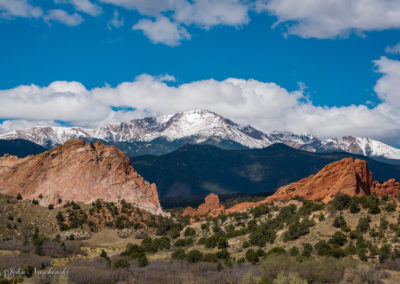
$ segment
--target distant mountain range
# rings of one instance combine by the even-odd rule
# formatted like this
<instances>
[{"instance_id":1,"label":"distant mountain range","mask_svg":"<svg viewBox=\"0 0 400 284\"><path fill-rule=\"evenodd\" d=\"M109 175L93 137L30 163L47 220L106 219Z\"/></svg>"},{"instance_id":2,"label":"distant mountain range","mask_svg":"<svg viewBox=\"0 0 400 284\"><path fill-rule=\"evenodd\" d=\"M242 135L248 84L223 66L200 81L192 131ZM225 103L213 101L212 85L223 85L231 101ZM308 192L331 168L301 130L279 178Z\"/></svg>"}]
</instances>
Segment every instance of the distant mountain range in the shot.
<instances>
[{"instance_id":1,"label":"distant mountain range","mask_svg":"<svg viewBox=\"0 0 400 284\"><path fill-rule=\"evenodd\" d=\"M278 132L264 133L249 125L245 126L236 123L215 113L204 110L191 110L170 115L131 120L130 122L114 123L107 124L98 128L88 129L77 127L35 127L13 131L5 134L0 135L0 139L6 140L15 139L23 139L28 140L47 148L62 144L69 139L77 138L89 141L99 140L104 143L116 145L129 156L148 154L162 155L176 150L186 144L204 144L213 145L223 149L231 150L263 148L279 142L294 148L312 152L321 152L344 151L349 153L367 156L378 160L382 159L395 163L400 163L400 150L373 139L349 136L329 139L320 139L310 134L296 134L288 132Z\"/></svg>"},{"instance_id":2,"label":"distant mountain range","mask_svg":"<svg viewBox=\"0 0 400 284\"><path fill-rule=\"evenodd\" d=\"M0 140L0 157L4 155L4 154L8 154L22 158L27 156L30 155L35 155L43 152L47 149L37 144L27 140L19 139L14 139L12 140Z\"/></svg>"},{"instance_id":3,"label":"distant mountain range","mask_svg":"<svg viewBox=\"0 0 400 284\"><path fill-rule=\"evenodd\" d=\"M366 160L375 180L384 181L393 178L400 180L400 165L393 165L379 162L363 156L343 152L321 153L313 153L296 149L278 143L262 149L234 150L224 150L210 145L187 145L171 153L161 156L147 155L131 158L132 165L145 179L156 184L162 204L167 201L194 196L204 196L211 192L219 194L226 194L239 193L250 194L270 192L274 192L277 188L316 173L329 163L348 157Z\"/></svg>"}]
</instances>

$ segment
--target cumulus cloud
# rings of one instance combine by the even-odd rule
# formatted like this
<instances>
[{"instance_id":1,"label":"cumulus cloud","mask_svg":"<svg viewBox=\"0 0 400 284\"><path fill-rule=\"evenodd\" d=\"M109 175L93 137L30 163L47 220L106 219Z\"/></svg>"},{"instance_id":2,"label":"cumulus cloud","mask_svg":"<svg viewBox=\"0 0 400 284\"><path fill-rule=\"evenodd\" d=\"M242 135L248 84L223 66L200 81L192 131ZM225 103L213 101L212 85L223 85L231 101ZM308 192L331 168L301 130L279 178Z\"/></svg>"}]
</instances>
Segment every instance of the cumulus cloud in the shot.
<instances>
[{"instance_id":1,"label":"cumulus cloud","mask_svg":"<svg viewBox=\"0 0 400 284\"><path fill-rule=\"evenodd\" d=\"M136 10L142 15L149 17L140 20L133 28L142 30L145 36L149 37L150 40L155 43L161 43L172 46L177 46L182 41L191 38L185 27L192 25L206 29L217 25L240 26L249 22L249 18L248 13L251 8L250 1L236 0L195 0L191 1L185 0L156 0L152 1L142 0L100 0L104 3L111 4L131 10Z\"/></svg>"},{"instance_id":2,"label":"cumulus cloud","mask_svg":"<svg viewBox=\"0 0 400 284\"><path fill-rule=\"evenodd\" d=\"M385 52L391 54L400 54L400 43L397 44L393 46L390 46L386 47Z\"/></svg>"},{"instance_id":3,"label":"cumulus cloud","mask_svg":"<svg viewBox=\"0 0 400 284\"><path fill-rule=\"evenodd\" d=\"M170 10L175 5L176 0L154 0L150 1L148 0L100 0L101 2L111 4L125 8L131 10L138 10L141 14L149 16L158 16L162 12ZM180 1L182 0L177 0Z\"/></svg>"},{"instance_id":4,"label":"cumulus cloud","mask_svg":"<svg viewBox=\"0 0 400 284\"><path fill-rule=\"evenodd\" d=\"M191 3L183 1L175 6L175 13L173 17L176 21L187 24L187 25L194 24L207 28L216 25L223 25L234 26L247 24L249 20L248 16L249 6L238 0L204 0L200 1L198 0Z\"/></svg>"},{"instance_id":5,"label":"cumulus cloud","mask_svg":"<svg viewBox=\"0 0 400 284\"><path fill-rule=\"evenodd\" d=\"M44 15L44 21L49 22L55 21L56 22L62 23L69 26L76 26L80 24L83 20L83 18L78 14L77 13L69 14L65 11L60 9L53 9L48 11L46 15Z\"/></svg>"},{"instance_id":6,"label":"cumulus cloud","mask_svg":"<svg viewBox=\"0 0 400 284\"><path fill-rule=\"evenodd\" d=\"M175 22L170 21L170 19L166 17L161 16L155 20L147 19L142 19L136 24L131 28L134 30L139 30L143 32L153 43L162 43L166 45L173 46L179 45L182 40L189 39L191 38L191 36L184 27Z\"/></svg>"},{"instance_id":7,"label":"cumulus cloud","mask_svg":"<svg viewBox=\"0 0 400 284\"><path fill-rule=\"evenodd\" d=\"M298 35L305 38L331 38L339 36L345 36L354 31L358 32L380 30L395 28L400 28L400 1L396 0L354 0L350 1L346 0L310 0L306 1L300 0L256 0L256 9L260 12L267 11L278 18L278 23L285 23L288 33Z\"/></svg>"},{"instance_id":8,"label":"cumulus cloud","mask_svg":"<svg viewBox=\"0 0 400 284\"><path fill-rule=\"evenodd\" d=\"M0 0L0 16L3 17L16 17L33 18L37 18L41 17L43 13L41 8L33 6L26 1L28 0Z\"/></svg>"},{"instance_id":9,"label":"cumulus cloud","mask_svg":"<svg viewBox=\"0 0 400 284\"><path fill-rule=\"evenodd\" d=\"M156 76L142 75L131 82L124 82L114 87L108 85L88 90L79 82L54 82L48 86L42 87L34 85L17 87L13 89L0 91L0 119L13 119L17 121L11 123L23 123L39 121L67 121L75 126L94 127L112 121L127 121L135 117L150 115L170 114L180 111L197 108L210 110L243 124L250 124L264 131L285 130L300 133L309 132L322 138L338 136L351 135L375 138L394 145L400 145L400 114L398 110L400 106L400 61L382 57L374 62L377 72L383 75L378 80L374 89L380 101L376 106L372 107L366 104L335 107L323 107L314 105L302 88L296 91L289 91L275 83L231 78L221 81L210 79L173 86L168 85L166 81L175 80L171 75ZM0 133L5 130L11 122L4 122L0 129Z\"/></svg>"},{"instance_id":10,"label":"cumulus cloud","mask_svg":"<svg viewBox=\"0 0 400 284\"><path fill-rule=\"evenodd\" d=\"M79 11L80 11L88 14L92 16L98 16L103 13L103 11L102 7L94 3L89 0L55 0L55 3L61 3L72 4L78 12Z\"/></svg>"}]
</instances>

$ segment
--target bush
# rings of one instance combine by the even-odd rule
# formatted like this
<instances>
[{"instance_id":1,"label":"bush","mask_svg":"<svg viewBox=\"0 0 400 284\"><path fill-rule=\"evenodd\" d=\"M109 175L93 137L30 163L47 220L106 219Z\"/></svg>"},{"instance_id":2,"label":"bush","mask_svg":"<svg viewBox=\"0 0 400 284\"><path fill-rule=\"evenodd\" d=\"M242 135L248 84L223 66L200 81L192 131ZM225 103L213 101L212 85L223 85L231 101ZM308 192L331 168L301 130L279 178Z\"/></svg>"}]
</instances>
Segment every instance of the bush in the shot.
<instances>
[{"instance_id":1,"label":"bush","mask_svg":"<svg viewBox=\"0 0 400 284\"><path fill-rule=\"evenodd\" d=\"M310 243L306 243L303 245L303 249L302 256L309 257L310 257L313 250L313 248L311 244Z\"/></svg>"},{"instance_id":2,"label":"bush","mask_svg":"<svg viewBox=\"0 0 400 284\"><path fill-rule=\"evenodd\" d=\"M170 234L170 237L174 239L178 238L180 235L180 231L177 229L173 229Z\"/></svg>"},{"instance_id":3,"label":"bush","mask_svg":"<svg viewBox=\"0 0 400 284\"><path fill-rule=\"evenodd\" d=\"M48 207L49 211L50 210L54 209L54 205L53 204L49 204Z\"/></svg>"},{"instance_id":4,"label":"bush","mask_svg":"<svg viewBox=\"0 0 400 284\"><path fill-rule=\"evenodd\" d=\"M393 212L395 211L397 206L396 203L397 202L390 202L392 203L387 203L385 207L385 210L388 212Z\"/></svg>"},{"instance_id":5,"label":"bush","mask_svg":"<svg viewBox=\"0 0 400 284\"><path fill-rule=\"evenodd\" d=\"M314 246L318 254L322 256L328 256L330 254L330 250L331 248L329 244L324 240L320 240L319 242L314 245L316 246Z\"/></svg>"},{"instance_id":6,"label":"bush","mask_svg":"<svg viewBox=\"0 0 400 284\"><path fill-rule=\"evenodd\" d=\"M349 208L351 213L355 214L356 213L360 212L360 208L358 203L356 201L352 200L350 203Z\"/></svg>"},{"instance_id":7,"label":"bush","mask_svg":"<svg viewBox=\"0 0 400 284\"><path fill-rule=\"evenodd\" d=\"M194 249L194 250L189 251L186 256L186 260L189 262L194 263L198 262L202 259L203 255L200 251Z\"/></svg>"},{"instance_id":8,"label":"bush","mask_svg":"<svg viewBox=\"0 0 400 284\"><path fill-rule=\"evenodd\" d=\"M256 264L259 260L259 256L253 249L249 249L246 253L246 257L245 255L247 261L253 264Z\"/></svg>"},{"instance_id":9,"label":"bush","mask_svg":"<svg viewBox=\"0 0 400 284\"><path fill-rule=\"evenodd\" d=\"M185 230L184 235L186 237L195 236L196 234L196 232L194 228L189 227Z\"/></svg>"},{"instance_id":10,"label":"bush","mask_svg":"<svg viewBox=\"0 0 400 284\"><path fill-rule=\"evenodd\" d=\"M145 251L144 248L140 247L137 245L128 244L125 250L121 254L121 256L128 256L132 258L133 259L137 259L142 256L145 255Z\"/></svg>"},{"instance_id":11,"label":"bush","mask_svg":"<svg viewBox=\"0 0 400 284\"><path fill-rule=\"evenodd\" d=\"M207 253L203 255L202 261L207 262L217 263L218 261L218 256L217 258L216 254L212 253Z\"/></svg>"},{"instance_id":12,"label":"bush","mask_svg":"<svg viewBox=\"0 0 400 284\"><path fill-rule=\"evenodd\" d=\"M288 230L284 233L284 241L286 242L290 240L294 240L299 238L300 237L309 233L309 227L313 225L314 224L310 223L312 221L304 220L301 222L297 221L293 224L289 226Z\"/></svg>"},{"instance_id":13,"label":"bush","mask_svg":"<svg viewBox=\"0 0 400 284\"><path fill-rule=\"evenodd\" d=\"M217 245L218 249L221 249L229 247L228 241L227 241L226 237L222 237L218 239Z\"/></svg>"},{"instance_id":14,"label":"bush","mask_svg":"<svg viewBox=\"0 0 400 284\"><path fill-rule=\"evenodd\" d=\"M112 265L114 269L119 269L126 268L130 267L130 263L126 260L124 259L121 259L117 260L117 261L112 264L114 265Z\"/></svg>"},{"instance_id":15,"label":"bush","mask_svg":"<svg viewBox=\"0 0 400 284\"><path fill-rule=\"evenodd\" d=\"M187 246L193 244L193 239L191 238L186 238L184 239L177 239L174 244L175 247L182 247Z\"/></svg>"},{"instance_id":16,"label":"bush","mask_svg":"<svg viewBox=\"0 0 400 284\"><path fill-rule=\"evenodd\" d=\"M267 255L269 256L272 255L277 255L286 254L286 250L284 248L280 247L276 247L272 248L272 249L268 251Z\"/></svg>"},{"instance_id":17,"label":"bush","mask_svg":"<svg viewBox=\"0 0 400 284\"><path fill-rule=\"evenodd\" d=\"M37 205L39 204L39 201L34 199L32 200L32 204Z\"/></svg>"},{"instance_id":18,"label":"bush","mask_svg":"<svg viewBox=\"0 0 400 284\"><path fill-rule=\"evenodd\" d=\"M338 215L340 216L336 216L333 223L333 226L337 228L341 228L343 226L347 225L347 224L343 216L344 215Z\"/></svg>"},{"instance_id":19,"label":"bush","mask_svg":"<svg viewBox=\"0 0 400 284\"><path fill-rule=\"evenodd\" d=\"M186 254L184 250L182 249L178 249L174 251L171 256L173 257L171 258L178 259L182 260L186 258Z\"/></svg>"},{"instance_id":20,"label":"bush","mask_svg":"<svg viewBox=\"0 0 400 284\"><path fill-rule=\"evenodd\" d=\"M22 200L22 196L19 192L16 197L18 201L19 200Z\"/></svg>"},{"instance_id":21,"label":"bush","mask_svg":"<svg viewBox=\"0 0 400 284\"><path fill-rule=\"evenodd\" d=\"M335 233L331 238L329 241L332 245L341 247L342 246L347 242L347 237L341 232L335 232Z\"/></svg>"},{"instance_id":22,"label":"bush","mask_svg":"<svg viewBox=\"0 0 400 284\"><path fill-rule=\"evenodd\" d=\"M224 249L217 251L216 254L215 254L218 259L226 259L230 258L230 254L229 253L226 249Z\"/></svg>"},{"instance_id":23,"label":"bush","mask_svg":"<svg viewBox=\"0 0 400 284\"><path fill-rule=\"evenodd\" d=\"M148 265L148 261L146 256L145 254L141 256L138 259L138 266L140 267L144 267Z\"/></svg>"},{"instance_id":24,"label":"bush","mask_svg":"<svg viewBox=\"0 0 400 284\"><path fill-rule=\"evenodd\" d=\"M250 234L249 239L250 244L256 246L262 247L266 245L266 241L267 241L263 234L260 232L254 232Z\"/></svg>"},{"instance_id":25,"label":"bush","mask_svg":"<svg viewBox=\"0 0 400 284\"><path fill-rule=\"evenodd\" d=\"M365 217L360 217L357 227L357 230L364 233L368 231L369 227L370 220L369 216Z\"/></svg>"},{"instance_id":26,"label":"bush","mask_svg":"<svg viewBox=\"0 0 400 284\"><path fill-rule=\"evenodd\" d=\"M351 198L349 195L345 194L337 194L332 202L333 205L336 210L342 210L348 208L351 200Z\"/></svg>"}]
</instances>

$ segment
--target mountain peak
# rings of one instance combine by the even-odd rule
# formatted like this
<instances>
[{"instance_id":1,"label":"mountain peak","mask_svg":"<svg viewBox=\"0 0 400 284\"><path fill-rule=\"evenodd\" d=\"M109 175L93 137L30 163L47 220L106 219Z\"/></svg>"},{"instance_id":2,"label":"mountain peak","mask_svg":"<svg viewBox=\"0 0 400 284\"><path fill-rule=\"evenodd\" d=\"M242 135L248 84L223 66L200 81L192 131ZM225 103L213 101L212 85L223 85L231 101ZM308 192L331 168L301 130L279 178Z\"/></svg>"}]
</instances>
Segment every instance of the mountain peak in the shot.
<instances>
[{"instance_id":1,"label":"mountain peak","mask_svg":"<svg viewBox=\"0 0 400 284\"><path fill-rule=\"evenodd\" d=\"M343 151L375 158L400 160L400 150L373 139L348 136L325 139L319 139L311 134L305 133L300 135L285 131L273 131L269 133L265 133L249 125L241 125L211 111L203 109L184 110L172 115L166 115L134 119L128 122L116 123L110 123L94 129L88 129L77 127L49 127L43 126L15 131L0 135L0 139L23 139L28 140L48 148L62 144L71 138L82 139L89 141L98 140L117 145L130 155L143 154L164 154L173 151L186 144L209 144L226 149L263 148L276 143L282 143L294 148L312 152Z\"/></svg>"}]
</instances>

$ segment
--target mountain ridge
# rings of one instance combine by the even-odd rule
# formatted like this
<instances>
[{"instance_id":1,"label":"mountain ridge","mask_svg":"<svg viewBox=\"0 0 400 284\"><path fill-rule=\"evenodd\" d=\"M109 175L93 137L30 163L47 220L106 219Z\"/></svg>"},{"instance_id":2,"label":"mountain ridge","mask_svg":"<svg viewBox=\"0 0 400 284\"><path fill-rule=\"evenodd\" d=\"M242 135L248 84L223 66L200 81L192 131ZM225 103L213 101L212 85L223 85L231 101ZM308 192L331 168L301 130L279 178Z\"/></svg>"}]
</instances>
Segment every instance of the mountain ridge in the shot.
<instances>
[{"instance_id":1,"label":"mountain ridge","mask_svg":"<svg viewBox=\"0 0 400 284\"><path fill-rule=\"evenodd\" d=\"M18 138L28 140L48 148L59 145L72 138L90 141L100 141L107 144L115 145L125 152L128 156L148 154L156 154L161 155L173 151L186 144L209 144L225 149L230 149L263 148L276 143L283 143L291 147L311 152L323 152L342 151L362 155L376 159L387 159L394 163L400 163L400 150L376 140L368 138L349 136L320 139L310 134L296 134L288 132L273 131L269 133L265 133L249 125L241 125L210 111L204 110L191 110L174 114L155 117L148 117L140 119L134 119L128 122L112 123L93 129L87 129L79 127L54 127L40 126L14 131L0 135L0 139L7 140Z\"/></svg>"},{"instance_id":2,"label":"mountain ridge","mask_svg":"<svg viewBox=\"0 0 400 284\"><path fill-rule=\"evenodd\" d=\"M326 153L313 153L292 148L284 144L274 144L268 147L260 149L234 150L226 150L210 145L187 145L173 152L161 156L147 155L131 158L131 162L135 169L147 180L156 183L161 201L172 198L185 198L193 196L204 196L211 192L218 194L229 194L238 193L251 194L273 192L279 187L316 173L326 165L332 162L349 157L367 160L377 180L382 181L392 178L400 179L400 166L387 164L362 156L344 152Z\"/></svg>"}]
</instances>

